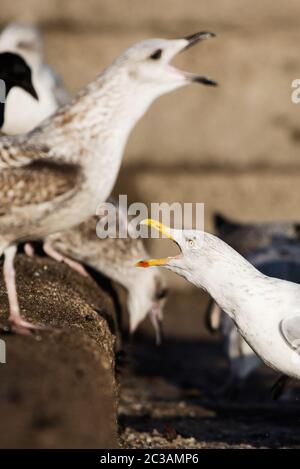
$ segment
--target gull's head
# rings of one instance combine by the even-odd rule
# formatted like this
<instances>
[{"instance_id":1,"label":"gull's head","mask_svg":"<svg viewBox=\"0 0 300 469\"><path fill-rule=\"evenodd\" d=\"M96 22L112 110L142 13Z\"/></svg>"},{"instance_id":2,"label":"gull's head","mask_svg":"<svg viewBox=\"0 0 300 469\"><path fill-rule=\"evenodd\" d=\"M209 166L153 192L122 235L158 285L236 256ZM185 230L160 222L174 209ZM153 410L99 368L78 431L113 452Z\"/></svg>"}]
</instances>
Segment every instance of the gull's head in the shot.
<instances>
[{"instance_id":1,"label":"gull's head","mask_svg":"<svg viewBox=\"0 0 300 469\"><path fill-rule=\"evenodd\" d=\"M8 51L18 53L34 68L42 62L43 52L43 43L41 35L39 31L35 26L28 24L16 22L11 22L2 31L0 35L0 51Z\"/></svg>"},{"instance_id":2,"label":"gull's head","mask_svg":"<svg viewBox=\"0 0 300 469\"><path fill-rule=\"evenodd\" d=\"M203 244L203 232L196 230L188 230L172 229L168 227L156 220L150 219L146 219L141 222L142 225L146 225L152 227L164 236L173 241L178 247L180 251L178 255L154 259L142 260L135 265L138 267L162 266L179 274L189 279L190 277L194 275L198 265L201 260Z\"/></svg>"},{"instance_id":3,"label":"gull's head","mask_svg":"<svg viewBox=\"0 0 300 469\"><path fill-rule=\"evenodd\" d=\"M216 36L212 33L208 32L200 32L181 39L174 40L158 39L150 39L136 44L129 48L116 60L115 64L125 70L131 82L135 85L136 89L140 89L153 100L160 95L192 83L199 83L204 85L215 86L216 82L208 77L194 73L182 71L171 65L171 62L177 54L197 43L205 39Z\"/></svg>"}]
</instances>

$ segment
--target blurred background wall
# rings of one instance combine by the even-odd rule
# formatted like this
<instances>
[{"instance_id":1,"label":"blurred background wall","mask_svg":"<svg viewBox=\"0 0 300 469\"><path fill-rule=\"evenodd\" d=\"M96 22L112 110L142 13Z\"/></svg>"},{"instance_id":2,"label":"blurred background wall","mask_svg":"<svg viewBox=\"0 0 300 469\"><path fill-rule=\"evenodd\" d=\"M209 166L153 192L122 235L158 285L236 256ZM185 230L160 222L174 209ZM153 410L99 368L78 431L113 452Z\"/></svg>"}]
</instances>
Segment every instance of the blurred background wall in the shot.
<instances>
[{"instance_id":1,"label":"blurred background wall","mask_svg":"<svg viewBox=\"0 0 300 469\"><path fill-rule=\"evenodd\" d=\"M300 125L300 106L291 102L291 81L300 77L300 2L296 0L276 1L268 0L81 0L1 0L1 26L14 19L38 24L44 34L47 60L62 76L72 94L92 79L126 47L134 42L151 37L179 37L201 30L211 30L217 34L217 38L203 43L178 57L176 63L185 69L209 75L221 84L217 89L194 85L161 98L151 109L135 130L128 147L115 193L128 193L130 201L205 202L205 228L212 230L211 218L215 209L243 221L300 218ZM185 321L182 312L194 310L198 315L200 306L199 293L184 281L171 275L170 280L177 293L177 303L182 325ZM161 253L163 244L155 240L151 249L153 254Z\"/></svg>"}]
</instances>

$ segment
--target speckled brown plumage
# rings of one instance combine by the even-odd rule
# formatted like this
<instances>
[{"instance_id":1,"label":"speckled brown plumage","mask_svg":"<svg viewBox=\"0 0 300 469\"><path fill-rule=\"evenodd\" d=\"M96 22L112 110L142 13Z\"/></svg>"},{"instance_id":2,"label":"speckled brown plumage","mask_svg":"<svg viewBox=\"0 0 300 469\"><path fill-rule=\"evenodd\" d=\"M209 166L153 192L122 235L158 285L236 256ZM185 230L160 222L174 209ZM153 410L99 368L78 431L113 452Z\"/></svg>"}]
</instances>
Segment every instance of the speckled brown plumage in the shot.
<instances>
[{"instance_id":1,"label":"speckled brown plumage","mask_svg":"<svg viewBox=\"0 0 300 469\"><path fill-rule=\"evenodd\" d=\"M50 148L46 144L42 145L36 144L38 145L27 144L23 136L21 137L9 137L0 135L0 170L5 169L24 166L38 160L43 159L48 157L50 153Z\"/></svg>"},{"instance_id":2,"label":"speckled brown plumage","mask_svg":"<svg viewBox=\"0 0 300 469\"><path fill-rule=\"evenodd\" d=\"M30 204L37 204L52 201L56 198L71 192L80 176L80 168L75 165L61 164L61 165L47 161L43 162L39 161L25 168L16 168L0 172L0 192L1 208L0 214L4 215L10 211L12 207L24 207Z\"/></svg>"},{"instance_id":3,"label":"speckled brown plumage","mask_svg":"<svg viewBox=\"0 0 300 469\"><path fill-rule=\"evenodd\" d=\"M213 35L208 33L199 33L190 37L177 40L152 39L144 41L129 48L106 69L99 77L76 96L71 103L66 105L28 134L9 138L0 138L0 193L2 197L0 232L0 256L5 253L4 274L7 287L11 313L10 320L16 327L27 330L32 326L21 319L17 297L13 261L16 251L16 247L19 242L37 239L44 239L51 234L70 229L96 213L97 207L109 197L116 180L120 167L124 149L131 131L152 103L161 95L192 83L215 84L212 80L194 74L183 72L169 66L169 61L188 46ZM159 49L164 49L163 60L153 59L153 55ZM71 171L63 171L61 165L70 165Z\"/></svg>"},{"instance_id":4,"label":"speckled brown plumage","mask_svg":"<svg viewBox=\"0 0 300 469\"><path fill-rule=\"evenodd\" d=\"M117 233L120 227L123 233L128 233L126 238L111 238L99 239L96 233L96 228L100 218L96 216L91 217L79 225L63 232L56 233L47 237L46 241L57 253L85 264L123 286L128 291L127 304L130 322L130 329L132 333L143 319L149 315L155 329L158 343L160 339L160 326L163 315L163 309L167 293L165 280L158 269L151 270L137 269L134 265L136 261L148 255L143 240L139 238L131 238L127 222L127 213L113 199L108 200L116 209Z\"/></svg>"},{"instance_id":5,"label":"speckled brown plumage","mask_svg":"<svg viewBox=\"0 0 300 469\"><path fill-rule=\"evenodd\" d=\"M100 271L102 265L111 266L117 271L133 267L135 259L138 259L146 254L145 246L141 239L134 239L129 236L122 238L112 238L98 239L96 231L99 220L99 216L92 216L72 229L50 235L47 239L58 252L82 262ZM117 225L117 231L119 226L124 220L120 216L120 212L118 212Z\"/></svg>"}]
</instances>

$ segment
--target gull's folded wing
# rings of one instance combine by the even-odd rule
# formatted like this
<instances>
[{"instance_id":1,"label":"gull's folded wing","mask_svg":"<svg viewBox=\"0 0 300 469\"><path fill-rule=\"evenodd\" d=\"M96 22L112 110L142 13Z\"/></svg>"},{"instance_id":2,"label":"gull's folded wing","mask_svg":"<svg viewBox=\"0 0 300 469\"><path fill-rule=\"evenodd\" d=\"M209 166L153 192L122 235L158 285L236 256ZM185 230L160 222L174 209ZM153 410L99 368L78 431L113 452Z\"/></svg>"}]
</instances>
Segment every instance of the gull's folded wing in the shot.
<instances>
[{"instance_id":1,"label":"gull's folded wing","mask_svg":"<svg viewBox=\"0 0 300 469\"><path fill-rule=\"evenodd\" d=\"M68 194L72 194L77 185L80 181L82 176L81 169L78 165L39 160L28 165L21 167L10 168L0 171L0 217L10 213L16 208L25 207L32 204L42 204L46 202L54 202L59 196L68 197Z\"/></svg>"},{"instance_id":2,"label":"gull's folded wing","mask_svg":"<svg viewBox=\"0 0 300 469\"><path fill-rule=\"evenodd\" d=\"M23 207L33 204L40 204L53 201L58 197L65 196L73 192L82 176L80 165L65 162L52 152L47 145L30 144L30 135L10 136L5 136L0 139L0 217L13 212L15 208Z\"/></svg>"},{"instance_id":3,"label":"gull's folded wing","mask_svg":"<svg viewBox=\"0 0 300 469\"><path fill-rule=\"evenodd\" d=\"M16 168L28 165L35 161L41 160L50 157L50 152L49 148L45 145L32 145L28 144L25 140L25 136L1 136L0 143L0 173L4 170L11 168Z\"/></svg>"},{"instance_id":4,"label":"gull's folded wing","mask_svg":"<svg viewBox=\"0 0 300 469\"><path fill-rule=\"evenodd\" d=\"M300 315L296 316L295 316L287 318L282 320L280 324L280 329L281 333L288 344L294 349L298 349L300 346Z\"/></svg>"}]
</instances>

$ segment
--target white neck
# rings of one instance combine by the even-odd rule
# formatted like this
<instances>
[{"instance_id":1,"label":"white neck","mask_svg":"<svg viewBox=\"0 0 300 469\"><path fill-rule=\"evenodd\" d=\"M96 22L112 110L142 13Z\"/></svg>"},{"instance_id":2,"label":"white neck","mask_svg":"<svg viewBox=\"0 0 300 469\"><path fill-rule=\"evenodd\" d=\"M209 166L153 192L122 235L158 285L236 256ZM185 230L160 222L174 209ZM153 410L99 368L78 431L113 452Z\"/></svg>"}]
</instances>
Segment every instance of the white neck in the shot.
<instances>
[{"instance_id":1,"label":"white neck","mask_svg":"<svg viewBox=\"0 0 300 469\"><path fill-rule=\"evenodd\" d=\"M86 150L87 155L102 159L103 155L109 153L112 160L117 150L121 155L129 135L136 123L145 112L156 97L142 90L141 86L128 76L126 69L118 68L111 66L93 82L79 92L72 102L60 108L56 114L47 120L34 133L37 139L40 133L49 135L61 146L61 140L67 140L70 146L76 146L81 152L77 151L78 160L82 159L82 150ZM113 152L110 151L113 146Z\"/></svg>"},{"instance_id":2,"label":"white neck","mask_svg":"<svg viewBox=\"0 0 300 469\"><path fill-rule=\"evenodd\" d=\"M234 317L236 312L240 311L243 302L243 307L253 300L256 287L266 277L261 273L255 267L228 245L218 238L208 233L204 233L203 243L198 260L194 270L190 269L187 273L186 278L197 286L202 288L207 291L224 311L232 317Z\"/></svg>"},{"instance_id":3,"label":"white neck","mask_svg":"<svg viewBox=\"0 0 300 469\"><path fill-rule=\"evenodd\" d=\"M116 180L129 134L139 119L146 111L155 98L153 91L143 88L132 78L128 74L127 70L120 67L111 66L93 82L80 92L71 103L64 106L53 116L42 123L40 127L31 133L32 143L44 143L51 142L53 153L68 162L82 163L89 182L88 186L96 205L105 200L110 194ZM101 184L98 183L101 177Z\"/></svg>"}]
</instances>

